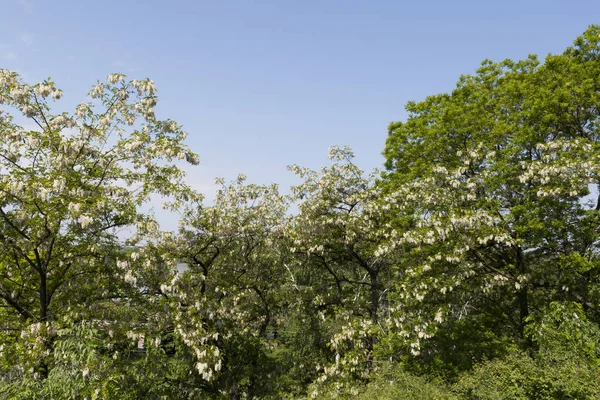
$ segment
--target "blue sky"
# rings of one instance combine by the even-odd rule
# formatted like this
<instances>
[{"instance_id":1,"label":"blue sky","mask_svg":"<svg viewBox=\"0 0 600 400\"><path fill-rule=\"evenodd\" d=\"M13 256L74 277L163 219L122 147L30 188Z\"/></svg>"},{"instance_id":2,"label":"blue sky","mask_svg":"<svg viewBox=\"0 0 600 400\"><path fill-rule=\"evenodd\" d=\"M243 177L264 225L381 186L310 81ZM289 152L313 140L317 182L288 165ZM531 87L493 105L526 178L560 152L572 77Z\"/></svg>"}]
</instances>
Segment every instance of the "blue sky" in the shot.
<instances>
[{"instance_id":1,"label":"blue sky","mask_svg":"<svg viewBox=\"0 0 600 400\"><path fill-rule=\"evenodd\" d=\"M233 179L240 171L246 173L250 181L262 183L277 182L285 186L295 181L285 167L291 163L316 168L325 164L329 145L353 145L359 165L368 170L383 165L381 155L390 121L405 119L404 103L452 89L460 74L473 72L483 59L524 58L530 53L560 52L592 23L600 23L600 4L596 1L411 1L182 1L121 1L0 0L0 68L17 69L30 83L51 76L66 93L65 104L80 102L93 83L118 70L133 78L151 77L159 88L158 118L172 118L183 124L190 134L188 144L200 155L201 165L190 174L189 181L208 191L215 175Z\"/></svg>"}]
</instances>

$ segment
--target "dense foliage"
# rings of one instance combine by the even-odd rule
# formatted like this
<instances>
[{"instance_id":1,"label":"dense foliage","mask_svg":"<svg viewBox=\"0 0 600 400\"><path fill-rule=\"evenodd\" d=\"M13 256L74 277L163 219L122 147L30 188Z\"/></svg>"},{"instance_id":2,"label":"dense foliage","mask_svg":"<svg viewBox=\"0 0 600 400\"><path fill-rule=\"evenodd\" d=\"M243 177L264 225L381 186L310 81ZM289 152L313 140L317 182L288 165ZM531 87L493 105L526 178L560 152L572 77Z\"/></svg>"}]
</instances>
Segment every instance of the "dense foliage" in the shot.
<instances>
[{"instance_id":1,"label":"dense foliage","mask_svg":"<svg viewBox=\"0 0 600 400\"><path fill-rule=\"evenodd\" d=\"M297 166L289 167L303 182L283 196L276 185L250 185L242 174L232 183L219 179L220 190L210 203L186 185L181 163L197 164L198 158L184 143L186 134L176 122L155 117L156 90L151 80L129 81L121 74L110 75L105 83L98 83L73 113L52 114L51 105L63 95L50 79L34 85L24 84L16 73L0 69L0 168L0 398L17 399L375 398L382 399L591 399L600 396L600 117L600 27L592 26L562 54L519 61L484 62L475 74L461 77L454 91L407 104L408 120L391 124L384 151L385 171L366 174L355 165L350 148L331 147L329 165L317 171ZM159 197L181 216L179 232L163 232L146 205Z\"/></svg>"}]
</instances>

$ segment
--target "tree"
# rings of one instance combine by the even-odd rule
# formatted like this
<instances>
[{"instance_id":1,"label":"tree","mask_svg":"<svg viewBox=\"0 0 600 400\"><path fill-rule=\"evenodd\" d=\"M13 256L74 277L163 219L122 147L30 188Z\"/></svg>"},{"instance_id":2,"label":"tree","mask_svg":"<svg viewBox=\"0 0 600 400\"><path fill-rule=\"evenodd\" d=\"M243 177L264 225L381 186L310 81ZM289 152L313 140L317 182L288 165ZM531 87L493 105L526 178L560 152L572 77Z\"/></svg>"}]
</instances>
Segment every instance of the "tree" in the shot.
<instances>
[{"instance_id":1,"label":"tree","mask_svg":"<svg viewBox=\"0 0 600 400\"><path fill-rule=\"evenodd\" d=\"M447 331L462 320L483 322L482 316L491 316L483 329L519 342L526 348L535 348L534 340L527 334L528 324L541 320L551 302L575 301L583 305L591 318L598 321L600 308L597 294L599 267L597 254L599 220L598 205L585 204L591 185L600 182L598 130L600 73L600 27L592 26L561 55L549 55L542 65L534 55L522 61L484 62L475 75L462 76L453 93L431 96L419 103L408 102L409 120L391 124L385 151L387 172L384 180L388 196L404 198L416 225L401 240L412 245L411 263L399 285L396 310L406 319L401 325L401 336L409 336L415 348L421 348L419 337L433 335L441 323ZM436 347L434 340L422 358L435 357L449 350Z\"/></svg>"},{"instance_id":2,"label":"tree","mask_svg":"<svg viewBox=\"0 0 600 400\"><path fill-rule=\"evenodd\" d=\"M197 164L197 156L183 144L186 134L175 121L157 119L154 110L157 101L155 85L149 79L126 81L122 74L110 75L106 83L97 83L89 93L89 101L78 105L74 114L51 114L51 100L59 100L63 94L50 79L34 85L24 84L16 73L0 69L0 103L9 109L0 112L0 311L3 320L0 348L0 390L15 390L25 397L39 395L52 386L48 381L53 369L64 370L56 356L65 337L72 338L65 330L92 326L102 338L110 338L117 331L128 328L122 313L144 293L144 287L136 279L140 262L131 247L124 247L118 237L119 229L129 227L138 231L126 244L133 246L148 233L156 232L158 226L151 215L140 213L140 207L149 201L152 193L171 197L175 205L196 196L182 181L184 173L170 161L177 159ZM67 367L79 372L90 370L86 360L76 359ZM108 339L92 353L99 356L111 353ZM11 113L21 114L18 120L37 127L29 131L17 124ZM138 315L137 321L143 324L143 317ZM31 393L23 389L30 384ZM92 370L91 377L101 372Z\"/></svg>"},{"instance_id":3,"label":"tree","mask_svg":"<svg viewBox=\"0 0 600 400\"><path fill-rule=\"evenodd\" d=\"M282 296L285 284L285 259L287 252L281 240L281 231L286 223L287 199L279 194L277 185L263 186L245 183L245 176L240 175L235 183L226 185L222 179L217 179L222 185L212 205L195 204L186 210L178 236L164 244L165 249L187 265L187 270L163 288L164 294L169 297L170 311L174 318L176 334L183 340L194 360L193 368L197 370L208 393L228 393L232 399L270 395L277 389L274 350L280 345L275 337L279 324L279 310L284 302Z\"/></svg>"},{"instance_id":4,"label":"tree","mask_svg":"<svg viewBox=\"0 0 600 400\"><path fill-rule=\"evenodd\" d=\"M305 288L311 301L310 312L319 316L330 325L331 332L330 345L336 358L322 368L322 374L316 382L335 383L340 391L347 394L356 393L355 383L368 380L380 360L375 357L383 323L388 317L387 297L392 287L392 267L398 258L395 245L398 233L388 222L387 214L392 210L397 210L400 203L388 203L381 201L381 188L375 184L376 172L368 176L352 162L354 156L350 148L331 147L329 156L333 164L318 171L291 165L290 169L305 181L293 189L294 198L298 203L298 211L288 227L288 234L297 263L294 280L299 287Z\"/></svg>"}]
</instances>

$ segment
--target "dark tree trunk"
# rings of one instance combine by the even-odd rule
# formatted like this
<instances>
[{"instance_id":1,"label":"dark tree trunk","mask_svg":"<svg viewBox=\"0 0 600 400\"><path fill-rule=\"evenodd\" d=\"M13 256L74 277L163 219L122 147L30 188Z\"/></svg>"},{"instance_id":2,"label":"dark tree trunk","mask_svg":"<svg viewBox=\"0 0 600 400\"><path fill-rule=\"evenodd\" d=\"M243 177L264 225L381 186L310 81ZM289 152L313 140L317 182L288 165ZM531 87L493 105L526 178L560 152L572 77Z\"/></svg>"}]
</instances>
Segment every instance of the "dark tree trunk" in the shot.
<instances>
[{"instance_id":1,"label":"dark tree trunk","mask_svg":"<svg viewBox=\"0 0 600 400\"><path fill-rule=\"evenodd\" d=\"M370 278L371 312L371 319L373 324L376 325L378 322L379 304L379 297L380 297L378 281L378 271L371 271L369 274ZM367 357L367 368L371 369L373 365L373 353L374 347L377 341L377 337L373 335L368 335L366 339Z\"/></svg>"},{"instance_id":2,"label":"dark tree trunk","mask_svg":"<svg viewBox=\"0 0 600 400\"><path fill-rule=\"evenodd\" d=\"M524 284L520 288L517 293L517 299L519 307L520 336L524 339L527 347L531 348L533 345L531 338L527 337L525 330L527 325L527 320L529 316L528 291L528 287ZM517 254L517 263L518 271L520 275L524 274L526 270L525 262L523 252L521 248L517 246L516 250Z\"/></svg>"},{"instance_id":3,"label":"dark tree trunk","mask_svg":"<svg viewBox=\"0 0 600 400\"><path fill-rule=\"evenodd\" d=\"M45 322L48 317L48 306L47 302L48 298L47 293L47 276L46 272L42 270L39 274L40 276L39 300L40 302L40 319L39 317L40 322Z\"/></svg>"},{"instance_id":4,"label":"dark tree trunk","mask_svg":"<svg viewBox=\"0 0 600 400\"><path fill-rule=\"evenodd\" d=\"M241 398L240 396L238 384L235 374L231 374L231 388L230 392L229 397L230 400L238 400Z\"/></svg>"}]
</instances>

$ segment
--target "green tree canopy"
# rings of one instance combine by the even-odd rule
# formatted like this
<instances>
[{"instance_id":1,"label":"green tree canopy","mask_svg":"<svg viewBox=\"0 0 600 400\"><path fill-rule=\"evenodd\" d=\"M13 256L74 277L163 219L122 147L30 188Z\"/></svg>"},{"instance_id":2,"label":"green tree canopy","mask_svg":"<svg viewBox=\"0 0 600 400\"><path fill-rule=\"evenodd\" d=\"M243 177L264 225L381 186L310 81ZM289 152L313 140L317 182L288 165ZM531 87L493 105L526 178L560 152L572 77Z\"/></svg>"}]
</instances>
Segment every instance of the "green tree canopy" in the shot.
<instances>
[{"instance_id":1,"label":"green tree canopy","mask_svg":"<svg viewBox=\"0 0 600 400\"><path fill-rule=\"evenodd\" d=\"M512 337L527 345L526 324L540 319L551 301L574 301L582 304L593 320L600 317L598 246L599 219L597 202L591 204L588 197L600 180L599 108L600 104L600 27L592 26L561 55L548 55L543 64L533 55L522 61L484 62L474 75L463 75L452 93L431 96L420 102L408 102L408 121L391 124L384 152L387 170L382 181L390 197L402 198L410 203L405 212L416 224L404 235L404 242L413 246L399 291L398 312L410 316L404 330L413 337L416 325L433 334L440 324L447 332L451 327L442 323L472 318L473 323L481 322L481 315L493 315L489 327L495 335Z\"/></svg>"}]
</instances>

